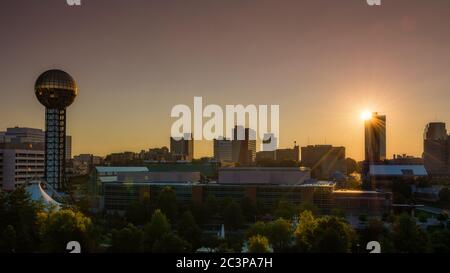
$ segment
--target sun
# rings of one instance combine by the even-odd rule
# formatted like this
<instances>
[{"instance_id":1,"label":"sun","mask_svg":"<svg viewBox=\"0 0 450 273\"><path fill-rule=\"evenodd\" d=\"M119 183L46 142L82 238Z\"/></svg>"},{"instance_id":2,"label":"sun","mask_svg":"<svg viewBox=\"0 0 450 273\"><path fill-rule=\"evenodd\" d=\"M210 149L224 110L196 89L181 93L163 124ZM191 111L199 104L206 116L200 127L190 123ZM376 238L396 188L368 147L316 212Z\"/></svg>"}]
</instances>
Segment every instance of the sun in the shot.
<instances>
[{"instance_id":1,"label":"sun","mask_svg":"<svg viewBox=\"0 0 450 273\"><path fill-rule=\"evenodd\" d=\"M367 110L364 111L360 113L362 114L360 116L362 120L370 120L368 119L372 118L372 112Z\"/></svg>"}]
</instances>

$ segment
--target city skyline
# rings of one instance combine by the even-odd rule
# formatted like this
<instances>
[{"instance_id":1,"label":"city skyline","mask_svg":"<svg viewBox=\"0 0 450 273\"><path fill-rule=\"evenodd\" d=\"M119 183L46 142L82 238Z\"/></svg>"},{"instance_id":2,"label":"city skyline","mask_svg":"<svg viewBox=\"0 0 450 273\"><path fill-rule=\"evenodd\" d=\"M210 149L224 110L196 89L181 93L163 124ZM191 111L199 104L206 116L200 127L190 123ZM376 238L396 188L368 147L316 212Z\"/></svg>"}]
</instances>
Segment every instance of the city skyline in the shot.
<instances>
[{"instance_id":1,"label":"city skyline","mask_svg":"<svg viewBox=\"0 0 450 273\"><path fill-rule=\"evenodd\" d=\"M345 3L327 3L327 10L320 10L324 1L285 1L284 5L277 5L275 1L248 1L244 3L208 3L204 1L176 4L146 1L106 1L87 2L78 8L67 7L63 1L48 1L37 4L26 1L15 1L0 11L0 33L8 39L0 45L0 50L5 56L0 69L0 89L5 99L0 102L0 128L19 126L44 129L44 111L32 95L34 82L38 75L47 69L60 68L74 76L80 87L80 96L69 111L67 131L73 138L73 154L90 153L101 155L129 150L137 152L153 147L170 146L170 109L177 104L191 104L194 96L201 95L207 104L280 104L280 148L311 144L329 144L346 147L348 156L361 161L364 157L364 122L360 118L361 111L370 110L387 116L387 157L397 154L422 155L424 127L431 121L449 122L450 111L446 105L448 98L450 58L450 36L445 26L449 24L450 2L401 1L383 3L381 7L368 7L362 0ZM213 156L213 141L196 144L195 157ZM74 42L59 38L68 31L73 32ZM56 17L36 20L40 14L57 13ZM352 15L360 24L345 20ZM39 32L49 39L40 42ZM66 24L53 24L63 17ZM318 19L309 14L319 14ZM415 67L411 62L422 64Z\"/></svg>"}]
</instances>

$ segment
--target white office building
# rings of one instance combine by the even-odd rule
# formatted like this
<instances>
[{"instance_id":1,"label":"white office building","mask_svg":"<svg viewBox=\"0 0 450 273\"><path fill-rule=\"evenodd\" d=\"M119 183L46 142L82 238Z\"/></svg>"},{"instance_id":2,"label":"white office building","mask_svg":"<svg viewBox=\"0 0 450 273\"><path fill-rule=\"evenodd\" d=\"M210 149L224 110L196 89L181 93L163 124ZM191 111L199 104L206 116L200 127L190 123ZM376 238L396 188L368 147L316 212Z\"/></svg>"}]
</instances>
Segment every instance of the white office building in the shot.
<instances>
[{"instance_id":1,"label":"white office building","mask_svg":"<svg viewBox=\"0 0 450 273\"><path fill-rule=\"evenodd\" d=\"M42 179L44 175L45 161L44 145L36 143L38 144L0 143L0 189L7 191L12 191L20 185L25 184L31 181Z\"/></svg>"}]
</instances>

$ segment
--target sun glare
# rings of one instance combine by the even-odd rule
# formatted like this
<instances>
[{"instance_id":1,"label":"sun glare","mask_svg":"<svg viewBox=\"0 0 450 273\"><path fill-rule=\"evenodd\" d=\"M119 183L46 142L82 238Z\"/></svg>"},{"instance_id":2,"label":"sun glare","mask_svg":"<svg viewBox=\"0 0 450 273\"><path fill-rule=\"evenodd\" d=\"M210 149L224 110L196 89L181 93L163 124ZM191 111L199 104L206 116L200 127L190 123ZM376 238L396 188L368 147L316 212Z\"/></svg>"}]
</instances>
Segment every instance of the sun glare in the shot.
<instances>
[{"instance_id":1,"label":"sun glare","mask_svg":"<svg viewBox=\"0 0 450 273\"><path fill-rule=\"evenodd\" d=\"M372 113L371 112L366 110L365 112L364 110L361 114L361 119L364 120L368 120L372 117Z\"/></svg>"}]
</instances>

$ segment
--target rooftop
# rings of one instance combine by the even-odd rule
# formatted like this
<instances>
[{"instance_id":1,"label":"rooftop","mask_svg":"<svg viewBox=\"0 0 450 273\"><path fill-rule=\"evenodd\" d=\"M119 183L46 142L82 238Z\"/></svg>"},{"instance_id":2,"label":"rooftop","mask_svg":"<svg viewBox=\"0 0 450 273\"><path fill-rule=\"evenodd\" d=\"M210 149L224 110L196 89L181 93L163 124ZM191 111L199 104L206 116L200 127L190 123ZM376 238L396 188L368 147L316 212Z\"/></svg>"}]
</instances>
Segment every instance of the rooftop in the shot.
<instances>
[{"instance_id":1,"label":"rooftop","mask_svg":"<svg viewBox=\"0 0 450 273\"><path fill-rule=\"evenodd\" d=\"M381 192L375 191L371 191L355 190L351 190L341 189L337 189L339 190L334 190L334 193L342 194L347 193L356 194L354 193L365 194L376 194Z\"/></svg>"},{"instance_id":2,"label":"rooftop","mask_svg":"<svg viewBox=\"0 0 450 273\"><path fill-rule=\"evenodd\" d=\"M370 175L373 176L426 176L428 175L426 170L424 166L422 165L371 165L370 168Z\"/></svg>"},{"instance_id":3,"label":"rooftop","mask_svg":"<svg viewBox=\"0 0 450 273\"><path fill-rule=\"evenodd\" d=\"M224 168L221 168L220 171L308 171L311 169L304 167L228 167Z\"/></svg>"},{"instance_id":4,"label":"rooftop","mask_svg":"<svg viewBox=\"0 0 450 273\"><path fill-rule=\"evenodd\" d=\"M100 173L112 173L131 172L147 172L149 171L147 167L112 167L98 166L100 167L96 167L96 171Z\"/></svg>"},{"instance_id":5,"label":"rooftop","mask_svg":"<svg viewBox=\"0 0 450 273\"><path fill-rule=\"evenodd\" d=\"M111 183L116 182L118 181L117 176L103 176L105 177L101 177L99 178L100 182L105 183Z\"/></svg>"}]
</instances>

